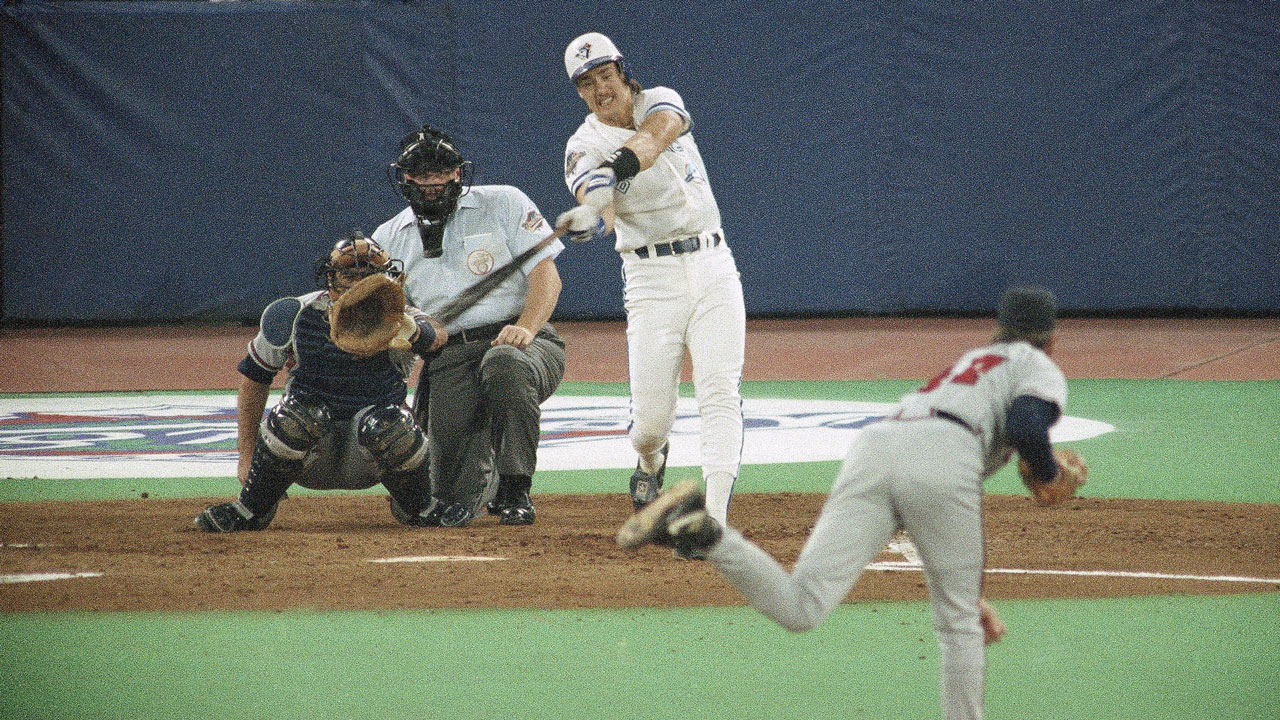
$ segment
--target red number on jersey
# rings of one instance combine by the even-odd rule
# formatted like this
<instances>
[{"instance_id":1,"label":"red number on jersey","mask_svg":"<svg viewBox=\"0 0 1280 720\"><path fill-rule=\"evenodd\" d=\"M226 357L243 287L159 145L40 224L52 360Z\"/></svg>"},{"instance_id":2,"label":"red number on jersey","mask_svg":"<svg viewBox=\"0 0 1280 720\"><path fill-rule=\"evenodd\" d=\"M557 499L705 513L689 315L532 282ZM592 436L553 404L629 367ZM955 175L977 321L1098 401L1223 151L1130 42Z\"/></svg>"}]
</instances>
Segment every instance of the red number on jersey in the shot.
<instances>
[{"instance_id":1,"label":"red number on jersey","mask_svg":"<svg viewBox=\"0 0 1280 720\"><path fill-rule=\"evenodd\" d=\"M987 354L974 359L967 368L950 379L950 382L965 385L976 385L982 374L998 366L1007 359L1003 356ZM950 368L931 379L919 392L926 393L936 389L948 376Z\"/></svg>"}]
</instances>

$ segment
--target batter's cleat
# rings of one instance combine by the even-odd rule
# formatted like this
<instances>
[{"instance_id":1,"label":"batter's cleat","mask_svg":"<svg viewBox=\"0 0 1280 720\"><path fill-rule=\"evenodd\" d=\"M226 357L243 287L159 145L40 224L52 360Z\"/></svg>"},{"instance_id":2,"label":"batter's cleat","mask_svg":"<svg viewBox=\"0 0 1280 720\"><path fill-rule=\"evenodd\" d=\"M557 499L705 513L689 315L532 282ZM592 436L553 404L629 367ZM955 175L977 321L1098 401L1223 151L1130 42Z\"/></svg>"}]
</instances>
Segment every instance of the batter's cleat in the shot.
<instances>
[{"instance_id":1,"label":"batter's cleat","mask_svg":"<svg viewBox=\"0 0 1280 720\"><path fill-rule=\"evenodd\" d=\"M395 519L403 524L415 527L441 527L441 519L446 505L434 497L429 500L428 505L416 514L409 514L393 497L388 497L392 514Z\"/></svg>"},{"instance_id":2,"label":"batter's cleat","mask_svg":"<svg viewBox=\"0 0 1280 720\"><path fill-rule=\"evenodd\" d=\"M509 502L500 508L499 525L530 525L534 523L536 518L536 512L529 493L525 491L519 491Z\"/></svg>"},{"instance_id":3,"label":"batter's cleat","mask_svg":"<svg viewBox=\"0 0 1280 720\"><path fill-rule=\"evenodd\" d=\"M650 543L672 548L678 556L688 559L703 558L708 550L720 540L723 532L719 522L707 514L705 507L705 497L694 480L684 480L626 520L616 537L619 547L634 549Z\"/></svg>"},{"instance_id":4,"label":"batter's cleat","mask_svg":"<svg viewBox=\"0 0 1280 720\"><path fill-rule=\"evenodd\" d=\"M634 508L637 512L654 501L658 495L663 485L666 464L669 451L669 442L662 447L663 458L662 463L656 473L651 474L643 472L638 461L636 469L630 480L630 492Z\"/></svg>"},{"instance_id":5,"label":"batter's cleat","mask_svg":"<svg viewBox=\"0 0 1280 720\"><path fill-rule=\"evenodd\" d=\"M275 515L276 507L271 508L270 512L259 515L255 515L238 500L211 506L195 518L193 523L196 528L205 532L216 533L226 533L240 531L256 531L266 529Z\"/></svg>"}]
</instances>

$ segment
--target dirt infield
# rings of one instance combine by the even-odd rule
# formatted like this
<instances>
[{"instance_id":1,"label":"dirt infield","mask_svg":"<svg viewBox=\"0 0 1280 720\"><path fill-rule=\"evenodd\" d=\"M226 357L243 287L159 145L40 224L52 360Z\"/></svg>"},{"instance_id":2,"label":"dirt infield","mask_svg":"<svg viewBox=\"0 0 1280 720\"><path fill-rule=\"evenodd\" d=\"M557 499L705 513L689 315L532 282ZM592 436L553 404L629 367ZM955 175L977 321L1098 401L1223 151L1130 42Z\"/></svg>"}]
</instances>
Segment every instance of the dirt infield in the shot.
<instances>
[{"instance_id":1,"label":"dirt infield","mask_svg":"<svg viewBox=\"0 0 1280 720\"><path fill-rule=\"evenodd\" d=\"M189 529L192 517L206 504L199 500L17 503L6 506L0 551L6 573L40 572L103 573L100 577L0 585L0 609L7 611L62 610L227 610L425 608L589 608L742 605L742 599L704 563L681 561L659 547L626 552L615 545L614 534L629 512L626 495L537 495L539 522L528 527L503 527L487 516L462 529L416 529L394 522L382 497L339 493L286 499L273 526L264 532L211 535ZM989 568L1280 578L1280 506L1240 504L1080 499L1055 509L1036 508L1023 496L989 496L984 507ZM991 598L1120 596L1161 593L1214 594L1278 589L1280 585L1148 577L989 574L985 592ZM733 503L744 532L789 565L797 555L823 498L813 494L740 494ZM922 599L925 593L921 572L868 571L849 597L864 600ZM881 560L903 562L904 555L886 552ZM419 558L413 562L372 562L390 558Z\"/></svg>"},{"instance_id":2,"label":"dirt infield","mask_svg":"<svg viewBox=\"0 0 1280 720\"><path fill-rule=\"evenodd\" d=\"M62 581L0 584L0 611L344 608L349 609L486 607L519 608L652 607L741 604L741 599L704 563L677 561L662 549L622 552L612 538L631 507L625 495L534 495L540 517L534 526L508 528L485 516L466 529L413 529L395 523L382 496L335 493L289 498L269 531L215 537L189 529L191 520L206 504L224 499L0 503L0 566L5 574L48 572L101 574ZM987 496L984 515L989 569L1036 573L990 573L985 592L991 598L1247 592L1278 589L1278 584L1171 578L1164 575L1280 577L1280 507L1272 505L1081 499L1055 509L1034 508L1026 497ZM199 332L164 330L45 330L8 333L0 357L9 373L0 392L231 388L249 330L220 328ZM880 379L928 377L989 331L989 321L898 320L754 321L749 328L747 379ZM1107 322L1065 320L1057 356L1068 377L1180 377L1194 379L1280 379L1280 320ZM736 494L731 521L787 565L794 561L824 497L811 494ZM568 380L625 380L625 348L619 324L585 323L561 327L571 349ZM850 598L868 600L920 599L925 595L920 572L872 570L856 585ZM415 562L372 562L410 556ZM1100 572L1104 574L1044 574L1040 572ZM1123 572L1163 575L1126 578Z\"/></svg>"}]
</instances>

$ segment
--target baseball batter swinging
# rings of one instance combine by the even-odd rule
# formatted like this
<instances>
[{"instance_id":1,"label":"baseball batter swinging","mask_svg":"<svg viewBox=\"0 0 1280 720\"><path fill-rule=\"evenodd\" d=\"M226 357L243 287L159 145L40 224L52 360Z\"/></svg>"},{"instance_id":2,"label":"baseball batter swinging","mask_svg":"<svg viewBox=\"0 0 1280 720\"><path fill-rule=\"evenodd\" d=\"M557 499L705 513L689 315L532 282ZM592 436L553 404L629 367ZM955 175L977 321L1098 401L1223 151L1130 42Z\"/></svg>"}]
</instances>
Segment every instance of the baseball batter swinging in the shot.
<instances>
[{"instance_id":1,"label":"baseball batter swinging","mask_svg":"<svg viewBox=\"0 0 1280 720\"><path fill-rule=\"evenodd\" d=\"M636 510L653 501L662 485L676 408L681 370L686 351L691 358L695 393L702 421L701 456L708 512L719 521L726 521L731 494L739 470L743 432L740 386L744 358L745 312L739 273L721 227L721 218L697 144L691 133L693 122L679 93L667 87L643 88L625 72L622 54L608 37L592 31L570 41L564 57L566 71L591 113L566 143L564 180L581 205L559 216L557 226L569 226L571 241L602 240L611 229L616 232L615 248L622 257L631 397L629 436L639 459L629 487Z\"/></svg>"},{"instance_id":2,"label":"baseball batter swinging","mask_svg":"<svg viewBox=\"0 0 1280 720\"><path fill-rule=\"evenodd\" d=\"M1038 504L1051 504L1072 496L1088 472L1070 450L1052 450L1047 432L1066 406L1067 384L1062 372L1050 358L1056 310L1053 295L1041 288L1014 288L1003 294L999 311L999 326L991 344L971 350L921 388L905 396L884 421L871 425L854 439L829 496L791 574L737 531L709 517L695 486L682 483L627 521L618 534L619 545L635 548L646 543L701 549L708 561L758 609L789 630L814 629L848 593L863 571L899 528L905 530L919 548L941 650L942 710L948 720L973 719L982 717L986 666L984 644L1000 639L1005 627L980 596L984 559L981 513L983 480L1006 463L1015 449L1026 467L1026 479Z\"/></svg>"}]
</instances>

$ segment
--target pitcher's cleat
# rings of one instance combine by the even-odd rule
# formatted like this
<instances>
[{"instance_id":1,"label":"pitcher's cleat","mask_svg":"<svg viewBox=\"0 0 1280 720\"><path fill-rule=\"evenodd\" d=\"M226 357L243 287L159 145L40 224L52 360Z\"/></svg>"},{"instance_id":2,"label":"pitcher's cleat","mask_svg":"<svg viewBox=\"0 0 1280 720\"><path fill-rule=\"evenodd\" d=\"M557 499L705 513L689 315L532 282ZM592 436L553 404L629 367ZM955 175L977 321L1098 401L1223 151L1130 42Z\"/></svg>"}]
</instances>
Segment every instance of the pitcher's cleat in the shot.
<instances>
[{"instance_id":1,"label":"pitcher's cleat","mask_svg":"<svg viewBox=\"0 0 1280 720\"><path fill-rule=\"evenodd\" d=\"M650 543L673 548L680 557L701 558L722 538L722 528L716 520L708 515L705 509L705 498L695 481L685 479L629 518L620 529L616 537L619 547L634 549Z\"/></svg>"}]
</instances>

